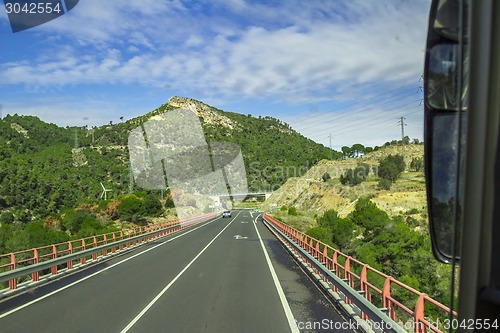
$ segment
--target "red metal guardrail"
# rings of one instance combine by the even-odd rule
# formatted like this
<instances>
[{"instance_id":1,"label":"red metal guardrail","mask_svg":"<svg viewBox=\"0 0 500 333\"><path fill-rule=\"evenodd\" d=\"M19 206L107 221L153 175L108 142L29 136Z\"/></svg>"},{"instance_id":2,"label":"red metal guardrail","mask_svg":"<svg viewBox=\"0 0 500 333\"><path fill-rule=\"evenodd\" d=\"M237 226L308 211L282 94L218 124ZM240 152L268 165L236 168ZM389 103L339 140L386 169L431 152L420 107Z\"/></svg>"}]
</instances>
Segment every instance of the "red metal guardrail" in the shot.
<instances>
[{"instance_id":1,"label":"red metal guardrail","mask_svg":"<svg viewBox=\"0 0 500 333\"><path fill-rule=\"evenodd\" d=\"M324 264L326 268L334 272L338 277L343 279L354 289L362 293L367 300L373 304L380 304L382 308L386 309L389 316L392 320L401 319L406 320L402 323L404 328L412 327L415 332L427 332L427 329L437 333L442 332L438 326L444 322L439 323L438 318L429 318L426 314L431 309L441 312L449 317L450 311L453 317L458 317L455 311L451 312L450 308L434 300L424 293L420 292L369 266L294 228L264 213L264 218L275 226L298 245L308 252L319 261ZM407 299L412 299L415 305L412 309L392 294L403 292ZM350 300L346 298L346 303L350 304ZM363 319L367 319L366 315L362 314ZM332 291L337 291L334 286Z\"/></svg>"},{"instance_id":2,"label":"red metal guardrail","mask_svg":"<svg viewBox=\"0 0 500 333\"><path fill-rule=\"evenodd\" d=\"M41 263L45 261L62 257L66 255L72 254L98 247L115 243L120 243L119 245L106 249L99 249L94 252L82 257L78 261L71 260L62 265L52 266L49 272L38 271L31 273L31 282L38 282L41 278L41 274L56 276L60 271L72 270L75 266L82 266L101 258L124 250L144 243L152 239L158 238L207 220L218 215L211 213L183 221L176 220L158 224L128 229L60 243L6 254L0 255L0 273L15 270L24 267ZM18 278L9 279L8 285L8 289L15 290L18 286ZM122 242L131 238L130 242ZM145 234L145 237L135 237Z\"/></svg>"}]
</instances>

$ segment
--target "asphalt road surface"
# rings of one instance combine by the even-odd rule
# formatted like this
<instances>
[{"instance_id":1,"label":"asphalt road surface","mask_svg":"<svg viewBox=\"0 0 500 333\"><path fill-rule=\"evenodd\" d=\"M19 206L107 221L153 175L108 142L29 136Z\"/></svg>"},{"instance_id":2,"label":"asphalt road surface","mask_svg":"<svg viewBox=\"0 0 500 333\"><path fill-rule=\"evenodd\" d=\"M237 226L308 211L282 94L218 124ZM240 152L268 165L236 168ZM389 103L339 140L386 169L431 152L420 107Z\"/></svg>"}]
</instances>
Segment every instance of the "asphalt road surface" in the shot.
<instances>
[{"instance_id":1,"label":"asphalt road surface","mask_svg":"<svg viewBox=\"0 0 500 333\"><path fill-rule=\"evenodd\" d=\"M0 332L13 332L217 332L353 332L345 329L337 329L346 321L295 263L276 239L261 222L256 222L256 215L244 210L234 211L231 218L218 218L157 240L132 251L88 268L0 303Z\"/></svg>"}]
</instances>

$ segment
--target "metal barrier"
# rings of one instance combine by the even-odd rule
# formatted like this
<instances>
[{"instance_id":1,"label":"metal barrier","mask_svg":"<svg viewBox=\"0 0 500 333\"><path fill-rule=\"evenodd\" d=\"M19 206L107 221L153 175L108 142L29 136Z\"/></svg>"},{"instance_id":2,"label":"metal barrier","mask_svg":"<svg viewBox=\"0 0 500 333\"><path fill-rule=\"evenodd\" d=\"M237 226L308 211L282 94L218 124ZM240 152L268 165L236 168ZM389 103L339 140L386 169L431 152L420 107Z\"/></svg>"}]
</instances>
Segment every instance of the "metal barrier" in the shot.
<instances>
[{"instance_id":1,"label":"metal barrier","mask_svg":"<svg viewBox=\"0 0 500 333\"><path fill-rule=\"evenodd\" d=\"M441 333L437 323L426 317L426 307L431 307L449 316L457 317L457 313L426 295L367 265L343 253L264 213L264 222L273 233L299 258L323 278L323 282L327 284L333 293L342 293L344 304L353 304L359 309L361 320L370 321L384 327L383 331L390 332L401 332L395 325L402 329L401 325L396 324L396 320L403 318L402 326L418 333L430 331ZM393 295L396 288L413 297L415 304L413 310L406 306ZM382 305L378 307L373 304ZM412 319L405 318L405 315Z\"/></svg>"},{"instance_id":2,"label":"metal barrier","mask_svg":"<svg viewBox=\"0 0 500 333\"><path fill-rule=\"evenodd\" d=\"M219 215L218 213L211 213L185 220L168 222L163 224L134 228L56 244L0 255L0 283L8 281L8 288L11 292L0 291L0 297L12 294L18 288L19 279L32 275L23 283L23 287L31 287L46 281L58 275L70 272L82 267L144 244L153 239L159 238L202 222L207 221ZM2 261L7 263L1 265Z\"/></svg>"}]
</instances>

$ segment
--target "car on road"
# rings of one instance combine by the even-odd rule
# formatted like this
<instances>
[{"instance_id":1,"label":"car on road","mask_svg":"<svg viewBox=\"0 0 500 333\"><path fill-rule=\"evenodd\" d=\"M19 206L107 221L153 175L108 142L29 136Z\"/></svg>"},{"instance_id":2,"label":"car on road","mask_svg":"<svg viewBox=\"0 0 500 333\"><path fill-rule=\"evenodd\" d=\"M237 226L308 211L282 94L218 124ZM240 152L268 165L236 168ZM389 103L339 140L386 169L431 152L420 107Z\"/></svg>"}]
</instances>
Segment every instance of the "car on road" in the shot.
<instances>
[{"instance_id":1,"label":"car on road","mask_svg":"<svg viewBox=\"0 0 500 333\"><path fill-rule=\"evenodd\" d=\"M222 213L222 216L223 218L227 217L231 217L231 211L227 210L226 210Z\"/></svg>"}]
</instances>

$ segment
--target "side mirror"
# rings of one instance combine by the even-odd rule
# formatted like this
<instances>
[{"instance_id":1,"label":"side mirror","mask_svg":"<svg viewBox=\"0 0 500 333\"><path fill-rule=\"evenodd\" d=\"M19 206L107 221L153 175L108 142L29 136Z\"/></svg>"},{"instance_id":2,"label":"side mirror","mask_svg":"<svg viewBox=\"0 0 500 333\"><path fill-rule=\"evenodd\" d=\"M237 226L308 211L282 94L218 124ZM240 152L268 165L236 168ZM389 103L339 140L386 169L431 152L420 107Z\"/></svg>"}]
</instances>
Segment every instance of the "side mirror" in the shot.
<instances>
[{"instance_id":1,"label":"side mirror","mask_svg":"<svg viewBox=\"0 0 500 333\"><path fill-rule=\"evenodd\" d=\"M430 231L434 256L441 262L449 263L454 260L459 260L460 250L460 235L464 198L465 145L467 128L469 59L468 54L468 0L434 0L431 4L424 75L425 125L425 165Z\"/></svg>"}]
</instances>

